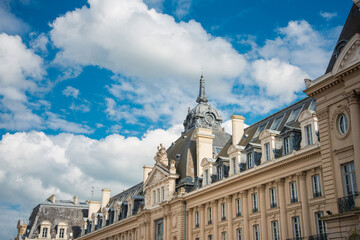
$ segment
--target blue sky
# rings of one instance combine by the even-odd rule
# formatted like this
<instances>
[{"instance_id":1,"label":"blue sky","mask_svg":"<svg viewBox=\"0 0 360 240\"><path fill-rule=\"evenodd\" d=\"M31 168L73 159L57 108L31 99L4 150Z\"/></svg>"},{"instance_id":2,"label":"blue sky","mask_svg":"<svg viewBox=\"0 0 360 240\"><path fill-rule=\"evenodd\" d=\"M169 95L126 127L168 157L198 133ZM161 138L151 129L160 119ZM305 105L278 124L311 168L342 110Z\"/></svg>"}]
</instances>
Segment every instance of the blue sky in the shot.
<instances>
[{"instance_id":1,"label":"blue sky","mask_svg":"<svg viewBox=\"0 0 360 240\"><path fill-rule=\"evenodd\" d=\"M200 75L204 73L208 98L223 116L225 129L229 130L229 117L234 113L244 115L246 124L251 124L276 111L304 97L304 78L314 79L324 73L342 26L352 5L352 1L302 1L178 0L75 0L1 0L0 8L0 162L3 167L0 171L0 184L6 188L0 192L0 208L11 216L12 222L0 216L0 239L15 237L16 219L28 217L31 210L39 202L55 192L59 197L70 199L72 195L79 195L83 201L89 198L91 186L98 190L103 187L111 187L114 193L141 181L142 164L152 164L157 145L162 142L167 146L179 136L188 107L194 107Z\"/></svg>"}]
</instances>

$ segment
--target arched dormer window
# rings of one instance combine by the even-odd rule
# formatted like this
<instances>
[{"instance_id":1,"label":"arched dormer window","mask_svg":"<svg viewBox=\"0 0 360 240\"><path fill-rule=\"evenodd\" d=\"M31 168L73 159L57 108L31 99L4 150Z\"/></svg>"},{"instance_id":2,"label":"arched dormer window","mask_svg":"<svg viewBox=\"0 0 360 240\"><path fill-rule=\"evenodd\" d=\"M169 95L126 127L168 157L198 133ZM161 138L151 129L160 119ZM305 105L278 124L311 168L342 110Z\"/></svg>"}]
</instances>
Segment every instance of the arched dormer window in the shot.
<instances>
[{"instance_id":1,"label":"arched dormer window","mask_svg":"<svg viewBox=\"0 0 360 240\"><path fill-rule=\"evenodd\" d=\"M57 226L56 237L58 239L67 239L67 236L68 224L64 222L60 222Z\"/></svg>"},{"instance_id":2,"label":"arched dormer window","mask_svg":"<svg viewBox=\"0 0 360 240\"><path fill-rule=\"evenodd\" d=\"M40 238L45 239L50 239L51 237L51 232L50 234L51 226L52 224L48 221L43 221L40 226L40 235L39 233Z\"/></svg>"},{"instance_id":3,"label":"arched dormer window","mask_svg":"<svg viewBox=\"0 0 360 240\"><path fill-rule=\"evenodd\" d=\"M315 111L311 110L305 110L300 114L299 119L301 131L302 140L301 141L301 148L302 148L318 143L318 119L317 119Z\"/></svg>"}]
</instances>

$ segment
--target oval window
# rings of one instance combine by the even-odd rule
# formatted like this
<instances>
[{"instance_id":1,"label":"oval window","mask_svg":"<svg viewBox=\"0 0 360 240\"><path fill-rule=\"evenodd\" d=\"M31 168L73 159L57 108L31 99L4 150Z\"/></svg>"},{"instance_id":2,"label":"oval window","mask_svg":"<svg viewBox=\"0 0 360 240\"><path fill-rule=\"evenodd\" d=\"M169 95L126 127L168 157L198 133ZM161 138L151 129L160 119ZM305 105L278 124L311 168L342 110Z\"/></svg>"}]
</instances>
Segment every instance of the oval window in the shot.
<instances>
[{"instance_id":1,"label":"oval window","mask_svg":"<svg viewBox=\"0 0 360 240\"><path fill-rule=\"evenodd\" d=\"M347 132L348 128L348 119L346 115L345 114L341 114L338 121L338 126L339 132L343 135Z\"/></svg>"}]
</instances>

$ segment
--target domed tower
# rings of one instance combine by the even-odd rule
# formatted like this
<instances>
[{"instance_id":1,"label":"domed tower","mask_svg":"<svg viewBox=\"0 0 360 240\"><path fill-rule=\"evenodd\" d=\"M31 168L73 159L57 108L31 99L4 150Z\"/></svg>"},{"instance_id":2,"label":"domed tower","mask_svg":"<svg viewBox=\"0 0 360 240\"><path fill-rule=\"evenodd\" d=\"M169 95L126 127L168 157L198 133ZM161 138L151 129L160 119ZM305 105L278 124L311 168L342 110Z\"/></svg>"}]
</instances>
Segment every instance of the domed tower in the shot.
<instances>
[{"instance_id":1,"label":"domed tower","mask_svg":"<svg viewBox=\"0 0 360 240\"><path fill-rule=\"evenodd\" d=\"M222 118L221 117L215 108L208 104L208 100L206 96L205 89L205 80L202 74L200 80L200 85L199 94L196 101L199 104L191 110L189 109L187 116L183 124L185 129L183 134L185 134L191 130L198 127L216 129L221 129Z\"/></svg>"}]
</instances>

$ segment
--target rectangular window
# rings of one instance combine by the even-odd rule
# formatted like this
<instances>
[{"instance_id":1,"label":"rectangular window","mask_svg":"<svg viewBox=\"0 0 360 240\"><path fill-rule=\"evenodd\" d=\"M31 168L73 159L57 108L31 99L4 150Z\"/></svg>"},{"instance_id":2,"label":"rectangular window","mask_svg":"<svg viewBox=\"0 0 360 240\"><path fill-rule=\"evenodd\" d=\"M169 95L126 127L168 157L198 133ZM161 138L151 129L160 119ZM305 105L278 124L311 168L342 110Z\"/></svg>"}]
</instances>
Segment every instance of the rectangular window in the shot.
<instances>
[{"instance_id":1,"label":"rectangular window","mask_svg":"<svg viewBox=\"0 0 360 240\"><path fill-rule=\"evenodd\" d=\"M258 127L257 131L256 132L253 137L253 139L258 137L260 133L264 130L267 124L268 123L264 124Z\"/></svg>"},{"instance_id":2,"label":"rectangular window","mask_svg":"<svg viewBox=\"0 0 360 240\"><path fill-rule=\"evenodd\" d=\"M233 170L233 174L237 173L236 172L236 158L233 158L232 160Z\"/></svg>"},{"instance_id":3,"label":"rectangular window","mask_svg":"<svg viewBox=\"0 0 360 240\"><path fill-rule=\"evenodd\" d=\"M131 204L127 205L129 206L129 216L133 215L132 214L132 205Z\"/></svg>"},{"instance_id":4,"label":"rectangular window","mask_svg":"<svg viewBox=\"0 0 360 240\"><path fill-rule=\"evenodd\" d=\"M312 176L313 188L313 196L314 198L322 196L321 189L320 179L320 175L317 174L317 175Z\"/></svg>"},{"instance_id":5,"label":"rectangular window","mask_svg":"<svg viewBox=\"0 0 360 240\"><path fill-rule=\"evenodd\" d=\"M277 129L279 126L283 117L283 116L276 118L273 123L270 129L273 130L277 130Z\"/></svg>"},{"instance_id":6,"label":"rectangular window","mask_svg":"<svg viewBox=\"0 0 360 240\"><path fill-rule=\"evenodd\" d=\"M300 224L300 220L298 216L292 218L293 222L293 234L295 239L300 238L301 238L301 231Z\"/></svg>"},{"instance_id":7,"label":"rectangular window","mask_svg":"<svg viewBox=\"0 0 360 240\"><path fill-rule=\"evenodd\" d=\"M209 171L207 168L205 171L205 185L208 185L209 183Z\"/></svg>"},{"instance_id":8,"label":"rectangular window","mask_svg":"<svg viewBox=\"0 0 360 240\"><path fill-rule=\"evenodd\" d=\"M210 206L208 209L208 224L212 224L212 209Z\"/></svg>"},{"instance_id":9,"label":"rectangular window","mask_svg":"<svg viewBox=\"0 0 360 240\"><path fill-rule=\"evenodd\" d=\"M156 192L157 191L153 190L153 204L157 203L156 202Z\"/></svg>"},{"instance_id":10,"label":"rectangular window","mask_svg":"<svg viewBox=\"0 0 360 240\"><path fill-rule=\"evenodd\" d=\"M237 240L242 240L243 239L242 236L242 229L240 228L238 229L237 230Z\"/></svg>"},{"instance_id":11,"label":"rectangular window","mask_svg":"<svg viewBox=\"0 0 360 240\"><path fill-rule=\"evenodd\" d=\"M249 169L253 167L254 167L254 163L253 154L254 153L251 152L247 153L247 155L248 169Z\"/></svg>"},{"instance_id":12,"label":"rectangular window","mask_svg":"<svg viewBox=\"0 0 360 240\"><path fill-rule=\"evenodd\" d=\"M293 203L298 202L297 191L296 181L292 181L294 182L290 182L290 191L291 203Z\"/></svg>"},{"instance_id":13,"label":"rectangular window","mask_svg":"<svg viewBox=\"0 0 360 240\"><path fill-rule=\"evenodd\" d=\"M59 233L59 238L64 238L65 233L65 229L64 228L60 228Z\"/></svg>"},{"instance_id":14,"label":"rectangular window","mask_svg":"<svg viewBox=\"0 0 360 240\"><path fill-rule=\"evenodd\" d=\"M163 186L161 190L162 192L162 201L166 200L165 199L165 189Z\"/></svg>"},{"instance_id":15,"label":"rectangular window","mask_svg":"<svg viewBox=\"0 0 360 240\"><path fill-rule=\"evenodd\" d=\"M213 240L213 236L212 235L208 235L208 240Z\"/></svg>"},{"instance_id":16,"label":"rectangular window","mask_svg":"<svg viewBox=\"0 0 360 240\"><path fill-rule=\"evenodd\" d=\"M290 153L291 151L290 141L290 137L285 137L283 141L284 153L285 155Z\"/></svg>"},{"instance_id":17,"label":"rectangular window","mask_svg":"<svg viewBox=\"0 0 360 240\"><path fill-rule=\"evenodd\" d=\"M48 232L48 228L43 228L42 236L43 238L47 238Z\"/></svg>"},{"instance_id":18,"label":"rectangular window","mask_svg":"<svg viewBox=\"0 0 360 240\"><path fill-rule=\"evenodd\" d=\"M317 212L316 211L315 216L317 227L317 233L318 235L322 235L326 234L325 222L320 219L324 216L324 214L321 210L321 212Z\"/></svg>"},{"instance_id":19,"label":"rectangular window","mask_svg":"<svg viewBox=\"0 0 360 240\"><path fill-rule=\"evenodd\" d=\"M217 169L218 174L218 178L219 180L223 179L223 167L222 166L218 166Z\"/></svg>"},{"instance_id":20,"label":"rectangular window","mask_svg":"<svg viewBox=\"0 0 360 240\"><path fill-rule=\"evenodd\" d=\"M199 213L197 210L195 213L195 226L196 228L199 227Z\"/></svg>"},{"instance_id":21,"label":"rectangular window","mask_svg":"<svg viewBox=\"0 0 360 240\"><path fill-rule=\"evenodd\" d=\"M129 236L129 240L132 240L132 234L130 232Z\"/></svg>"},{"instance_id":22,"label":"rectangular window","mask_svg":"<svg viewBox=\"0 0 360 240\"><path fill-rule=\"evenodd\" d=\"M290 116L287 122L291 122L296 120L300 112L302 107L298 108L294 110L293 111Z\"/></svg>"},{"instance_id":23,"label":"rectangular window","mask_svg":"<svg viewBox=\"0 0 360 240\"><path fill-rule=\"evenodd\" d=\"M157 202L160 202L160 189L157 189Z\"/></svg>"},{"instance_id":24,"label":"rectangular window","mask_svg":"<svg viewBox=\"0 0 360 240\"><path fill-rule=\"evenodd\" d=\"M226 218L226 207L225 203L221 203L221 216L222 220L225 220Z\"/></svg>"},{"instance_id":25,"label":"rectangular window","mask_svg":"<svg viewBox=\"0 0 360 240\"><path fill-rule=\"evenodd\" d=\"M258 226L257 224L253 226L254 234L254 240L260 240L260 239L259 224Z\"/></svg>"},{"instance_id":26,"label":"rectangular window","mask_svg":"<svg viewBox=\"0 0 360 240\"><path fill-rule=\"evenodd\" d=\"M222 234L222 240L227 240L227 232L222 232L221 236Z\"/></svg>"},{"instance_id":27,"label":"rectangular window","mask_svg":"<svg viewBox=\"0 0 360 240\"><path fill-rule=\"evenodd\" d=\"M272 208L276 208L277 206L276 192L276 188L270 188L270 207Z\"/></svg>"},{"instance_id":28,"label":"rectangular window","mask_svg":"<svg viewBox=\"0 0 360 240\"><path fill-rule=\"evenodd\" d=\"M356 182L355 173L354 162L348 162L350 163L343 164L342 167L343 177L345 193L346 196L358 194Z\"/></svg>"},{"instance_id":29,"label":"rectangular window","mask_svg":"<svg viewBox=\"0 0 360 240\"><path fill-rule=\"evenodd\" d=\"M277 240L281 239L279 237L279 228L278 221L273 221L271 222L272 228L272 230L273 240Z\"/></svg>"},{"instance_id":30,"label":"rectangular window","mask_svg":"<svg viewBox=\"0 0 360 240\"><path fill-rule=\"evenodd\" d=\"M253 207L252 211L253 213L258 212L258 202L257 193L253 193L255 194L252 194L252 203Z\"/></svg>"},{"instance_id":31,"label":"rectangular window","mask_svg":"<svg viewBox=\"0 0 360 240\"><path fill-rule=\"evenodd\" d=\"M238 198L236 200L236 216L241 216L241 200L242 199Z\"/></svg>"},{"instance_id":32,"label":"rectangular window","mask_svg":"<svg viewBox=\"0 0 360 240\"><path fill-rule=\"evenodd\" d=\"M161 219L156 221L155 222L155 240L163 240L163 219Z\"/></svg>"},{"instance_id":33,"label":"rectangular window","mask_svg":"<svg viewBox=\"0 0 360 240\"><path fill-rule=\"evenodd\" d=\"M265 146L265 160L267 161L271 160L270 147L270 143L265 143L264 148Z\"/></svg>"},{"instance_id":34,"label":"rectangular window","mask_svg":"<svg viewBox=\"0 0 360 240\"><path fill-rule=\"evenodd\" d=\"M306 140L306 145L312 145L313 143L312 132L312 128L311 124L306 126L305 125Z\"/></svg>"}]
</instances>

